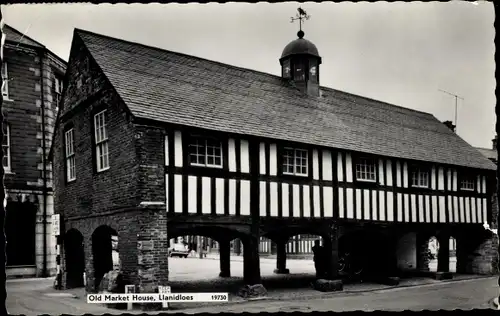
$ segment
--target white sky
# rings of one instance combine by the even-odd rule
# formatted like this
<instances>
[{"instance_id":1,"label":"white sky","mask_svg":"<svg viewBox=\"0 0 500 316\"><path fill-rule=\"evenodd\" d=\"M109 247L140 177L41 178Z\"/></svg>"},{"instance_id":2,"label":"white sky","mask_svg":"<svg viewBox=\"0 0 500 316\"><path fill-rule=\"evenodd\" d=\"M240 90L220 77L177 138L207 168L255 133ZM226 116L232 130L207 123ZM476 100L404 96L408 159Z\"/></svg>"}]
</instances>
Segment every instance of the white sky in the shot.
<instances>
[{"instance_id":1,"label":"white sky","mask_svg":"<svg viewBox=\"0 0 500 316\"><path fill-rule=\"evenodd\" d=\"M289 23L299 5L312 17L304 24L305 37L315 43L323 60L320 72L320 85L361 95L413 109L431 113L440 120L454 120L454 98L437 90L441 89L460 95L465 101L458 100L458 134L473 146L490 148L494 136L495 106L494 18L494 4L482 1L476 4L455 1L446 3L432 2L389 3L385 2L365 3L298 3L292 2L273 4L266 3L250 4L241 3L219 4L121 4L117 5L61 4L13 5L1 6L6 23L33 38L64 59L68 58L74 27L119 38L273 74L280 75L279 57L286 44L297 37L298 23Z\"/></svg>"}]
</instances>

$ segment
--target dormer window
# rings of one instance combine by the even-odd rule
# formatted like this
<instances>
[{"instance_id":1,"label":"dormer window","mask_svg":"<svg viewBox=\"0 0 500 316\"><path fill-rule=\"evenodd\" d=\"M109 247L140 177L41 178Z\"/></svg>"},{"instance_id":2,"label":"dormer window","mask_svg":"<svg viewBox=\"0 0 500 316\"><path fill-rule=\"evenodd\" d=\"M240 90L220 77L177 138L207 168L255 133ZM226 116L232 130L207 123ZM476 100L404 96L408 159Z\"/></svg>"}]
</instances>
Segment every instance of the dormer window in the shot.
<instances>
[{"instance_id":1,"label":"dormer window","mask_svg":"<svg viewBox=\"0 0 500 316\"><path fill-rule=\"evenodd\" d=\"M429 170L425 168L419 167L413 167L412 174L411 183L413 187L424 188L429 188Z\"/></svg>"},{"instance_id":2,"label":"dormer window","mask_svg":"<svg viewBox=\"0 0 500 316\"><path fill-rule=\"evenodd\" d=\"M222 143L219 141L213 138L198 136L191 136L189 146L189 154L190 164L193 166L198 166L209 167L222 168Z\"/></svg>"},{"instance_id":3,"label":"dormer window","mask_svg":"<svg viewBox=\"0 0 500 316\"><path fill-rule=\"evenodd\" d=\"M376 165L374 160L369 158L359 158L356 164L356 180L358 181L371 182L375 182L377 181L376 176Z\"/></svg>"},{"instance_id":4,"label":"dormer window","mask_svg":"<svg viewBox=\"0 0 500 316\"><path fill-rule=\"evenodd\" d=\"M460 182L460 188L461 190L470 191L474 191L475 187L475 184L474 177L468 176L462 176Z\"/></svg>"},{"instance_id":5,"label":"dormer window","mask_svg":"<svg viewBox=\"0 0 500 316\"><path fill-rule=\"evenodd\" d=\"M283 175L308 176L308 151L305 149L291 148L287 147L283 149Z\"/></svg>"}]
</instances>

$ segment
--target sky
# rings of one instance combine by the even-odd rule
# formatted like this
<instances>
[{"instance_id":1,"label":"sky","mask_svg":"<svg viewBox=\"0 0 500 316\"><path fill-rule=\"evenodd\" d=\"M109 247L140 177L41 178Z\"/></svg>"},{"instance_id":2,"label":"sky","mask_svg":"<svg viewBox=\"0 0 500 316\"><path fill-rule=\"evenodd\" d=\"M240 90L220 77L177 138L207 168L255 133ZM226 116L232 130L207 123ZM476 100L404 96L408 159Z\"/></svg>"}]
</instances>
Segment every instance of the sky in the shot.
<instances>
[{"instance_id":1,"label":"sky","mask_svg":"<svg viewBox=\"0 0 500 316\"><path fill-rule=\"evenodd\" d=\"M6 23L45 45L50 50L64 59L68 59L74 27L110 36L276 75L281 75L279 60L284 46L297 37L298 23L291 23L290 18L295 15L299 6L311 16L303 25L305 37L316 45L322 58L320 77L321 85L432 114L441 121L455 119L455 98L438 90L444 90L464 98L458 101L458 135L473 146L491 148L491 141L495 134L495 105L494 16L493 3L481 1L475 4L460 1L442 2L311 3L287 2L283 3L175 4L34 4L2 5L1 9Z\"/></svg>"}]
</instances>

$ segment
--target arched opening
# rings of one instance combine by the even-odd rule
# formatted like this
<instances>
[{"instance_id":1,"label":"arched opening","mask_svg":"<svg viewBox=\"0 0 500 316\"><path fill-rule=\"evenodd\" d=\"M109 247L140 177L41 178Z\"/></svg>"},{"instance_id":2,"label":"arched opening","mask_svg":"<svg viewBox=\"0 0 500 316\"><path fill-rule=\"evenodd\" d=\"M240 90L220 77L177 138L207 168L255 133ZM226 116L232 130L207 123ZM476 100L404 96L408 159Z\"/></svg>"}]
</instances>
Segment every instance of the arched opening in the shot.
<instances>
[{"instance_id":1,"label":"arched opening","mask_svg":"<svg viewBox=\"0 0 500 316\"><path fill-rule=\"evenodd\" d=\"M431 236L427 242L427 253L426 253L428 260L429 271L432 272L437 272L438 270L438 260L439 246L439 242L436 236Z\"/></svg>"},{"instance_id":2,"label":"arched opening","mask_svg":"<svg viewBox=\"0 0 500 316\"><path fill-rule=\"evenodd\" d=\"M236 277L243 276L243 267L242 260L234 260L234 249L235 239L240 237L238 233L229 229L218 227L213 227L202 226L198 227L181 228L173 227L169 230L169 252L168 250L169 281L185 286L188 282L196 282L213 280L222 277Z\"/></svg>"},{"instance_id":3,"label":"arched opening","mask_svg":"<svg viewBox=\"0 0 500 316\"><path fill-rule=\"evenodd\" d=\"M6 210L5 223L6 247L6 266L20 266L35 265L35 258L36 240L35 236L36 232L36 214L37 208L35 204L28 202L13 201L11 200L7 202Z\"/></svg>"},{"instance_id":4,"label":"arched opening","mask_svg":"<svg viewBox=\"0 0 500 316\"><path fill-rule=\"evenodd\" d=\"M84 237L78 230L74 229L70 229L65 235L64 242L64 256L65 260L66 280L66 287L69 288L84 287L84 281L83 276L85 268L84 249Z\"/></svg>"},{"instance_id":5,"label":"arched opening","mask_svg":"<svg viewBox=\"0 0 500 316\"><path fill-rule=\"evenodd\" d=\"M117 239L118 235L116 231L108 226L104 225L97 228L92 235L92 247L94 267L95 288L98 289L104 274L112 270L117 265L119 257L117 251Z\"/></svg>"}]
</instances>

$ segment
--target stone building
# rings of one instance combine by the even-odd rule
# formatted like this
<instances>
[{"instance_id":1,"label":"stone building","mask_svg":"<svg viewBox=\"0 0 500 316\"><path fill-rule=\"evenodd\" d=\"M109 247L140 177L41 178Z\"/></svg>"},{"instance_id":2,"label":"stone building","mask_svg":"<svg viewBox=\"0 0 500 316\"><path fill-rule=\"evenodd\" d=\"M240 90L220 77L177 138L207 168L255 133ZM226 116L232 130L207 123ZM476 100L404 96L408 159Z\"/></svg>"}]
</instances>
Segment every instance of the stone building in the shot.
<instances>
[{"instance_id":1,"label":"stone building","mask_svg":"<svg viewBox=\"0 0 500 316\"><path fill-rule=\"evenodd\" d=\"M5 227L7 243L6 249L7 259L7 277L24 276L47 276L54 275L56 267L55 244L51 226L51 216L53 212L53 190L52 165L47 158L51 145L54 126L62 89L62 83L67 63L38 42L5 24L2 30L5 40L3 48L2 79L3 112L5 116L3 146L4 153L3 166L5 173L6 203L6 220Z\"/></svg>"},{"instance_id":2,"label":"stone building","mask_svg":"<svg viewBox=\"0 0 500 316\"><path fill-rule=\"evenodd\" d=\"M248 284L260 284L259 243L261 236L273 240L276 245L277 260L276 273L290 273L286 267L286 244L295 235L315 235L322 239L326 254L327 270L323 278L330 280L338 279L338 259L344 253L353 252L370 263L365 272L374 275L396 276L404 269L429 270L426 254L429 239L433 236L440 240L438 270L445 273L449 268L448 240L452 235L457 241L458 272L479 273L471 263L474 252L483 248L489 238L482 226L483 221L491 222L491 199L496 166L430 114L321 86L319 77L322 60L316 46L299 31L298 38L287 44L276 62L283 72L277 76L130 42L77 29L74 34L63 96L63 107L59 113L53 145L55 209L62 216L64 284L83 284L82 276L85 268L87 291L95 291L104 273L112 269L111 236L118 236L118 249L122 270L128 282L135 284L139 292L153 292L158 285L168 284L168 240L181 236L204 236L218 241L220 254L220 277L230 276L230 241L238 238L243 244L244 281Z\"/></svg>"}]
</instances>

